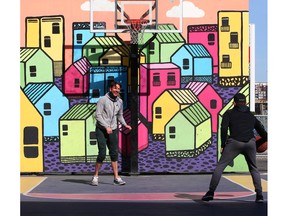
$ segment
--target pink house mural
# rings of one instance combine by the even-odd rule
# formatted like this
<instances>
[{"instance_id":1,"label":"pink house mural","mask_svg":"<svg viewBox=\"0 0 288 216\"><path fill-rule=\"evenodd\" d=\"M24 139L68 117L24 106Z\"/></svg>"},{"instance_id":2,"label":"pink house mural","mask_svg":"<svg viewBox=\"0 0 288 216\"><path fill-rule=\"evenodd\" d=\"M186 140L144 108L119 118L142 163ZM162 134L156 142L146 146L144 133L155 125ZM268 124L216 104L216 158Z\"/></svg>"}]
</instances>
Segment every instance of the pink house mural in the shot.
<instances>
[{"instance_id":1,"label":"pink house mural","mask_svg":"<svg viewBox=\"0 0 288 216\"><path fill-rule=\"evenodd\" d=\"M153 63L149 64L140 64L140 85L139 89L140 113L149 121L147 122L152 122L152 105L154 101L164 90L169 89L176 89L180 88L180 76L181 72L179 67L172 63Z\"/></svg>"},{"instance_id":2,"label":"pink house mural","mask_svg":"<svg viewBox=\"0 0 288 216\"><path fill-rule=\"evenodd\" d=\"M86 93L88 93L89 85L89 70L91 66L91 65L87 58L86 57L82 57L82 58L78 60L72 64L70 66L66 71L63 76L63 90L64 94L69 95L82 95Z\"/></svg>"},{"instance_id":3,"label":"pink house mural","mask_svg":"<svg viewBox=\"0 0 288 216\"><path fill-rule=\"evenodd\" d=\"M126 156L130 156L131 151L130 144L131 146L130 133L131 131L124 127L121 127L119 124L119 131L118 140L119 150L122 155ZM142 122L138 121L138 152L139 152L147 148L148 146L148 129ZM131 124L131 114L130 110L127 109L123 112L123 116L127 124Z\"/></svg>"},{"instance_id":4,"label":"pink house mural","mask_svg":"<svg viewBox=\"0 0 288 216\"><path fill-rule=\"evenodd\" d=\"M209 83L201 82L190 82L184 87L189 89L196 95L198 99L209 112L211 114L212 122L212 133L217 132L218 120L218 114L220 110L221 110L223 106L223 102L221 98L218 94Z\"/></svg>"},{"instance_id":5,"label":"pink house mural","mask_svg":"<svg viewBox=\"0 0 288 216\"><path fill-rule=\"evenodd\" d=\"M212 57L213 61L213 72L214 74L218 72L218 25L214 24L208 24L206 25L189 25L188 28L187 37L188 43L199 43L203 45L208 51Z\"/></svg>"}]
</instances>

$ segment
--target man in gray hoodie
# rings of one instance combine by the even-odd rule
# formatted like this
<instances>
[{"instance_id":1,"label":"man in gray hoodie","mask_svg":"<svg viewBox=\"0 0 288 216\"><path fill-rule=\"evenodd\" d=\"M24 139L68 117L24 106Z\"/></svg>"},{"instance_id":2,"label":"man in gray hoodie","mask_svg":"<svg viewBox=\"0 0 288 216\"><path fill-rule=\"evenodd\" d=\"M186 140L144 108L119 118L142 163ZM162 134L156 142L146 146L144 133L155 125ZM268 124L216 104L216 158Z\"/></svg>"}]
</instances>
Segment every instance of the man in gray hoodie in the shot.
<instances>
[{"instance_id":1,"label":"man in gray hoodie","mask_svg":"<svg viewBox=\"0 0 288 216\"><path fill-rule=\"evenodd\" d=\"M104 95L103 97L98 100L96 110L96 138L98 142L98 148L99 152L96 163L94 176L92 178L91 185L96 186L98 185L98 177L99 171L104 160L106 156L106 146L108 147L111 160L111 163L114 176L114 185L122 185L127 184L121 178L118 174L118 123L119 121L122 125L130 130L132 129L125 121L123 117L123 102L119 95L121 88L121 84L113 80L110 84L109 92Z\"/></svg>"},{"instance_id":2,"label":"man in gray hoodie","mask_svg":"<svg viewBox=\"0 0 288 216\"><path fill-rule=\"evenodd\" d=\"M261 179L256 163L256 151L257 145L261 145L261 143L256 143L254 132L254 128L261 137L261 142L263 143L267 141L267 133L260 121L251 113L248 106L246 106L246 96L238 92L234 97L234 107L224 113L221 124L221 156L219 161L217 164L212 176L209 187L209 190L202 198L203 201L208 201L213 200L215 191L221 178L223 172L227 165L231 163L235 157L236 157L240 154L243 154L247 163L253 182L255 188L256 196L256 203L263 202ZM228 137L228 135L228 129L230 133Z\"/></svg>"}]
</instances>

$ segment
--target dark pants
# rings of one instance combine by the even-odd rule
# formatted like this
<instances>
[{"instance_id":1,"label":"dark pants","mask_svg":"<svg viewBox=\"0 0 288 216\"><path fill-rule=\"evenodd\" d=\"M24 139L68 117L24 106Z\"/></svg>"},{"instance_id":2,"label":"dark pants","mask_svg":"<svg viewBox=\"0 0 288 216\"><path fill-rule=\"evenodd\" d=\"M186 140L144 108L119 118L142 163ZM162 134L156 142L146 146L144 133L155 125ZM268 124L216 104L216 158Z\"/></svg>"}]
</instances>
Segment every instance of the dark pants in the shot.
<instances>
[{"instance_id":1,"label":"dark pants","mask_svg":"<svg viewBox=\"0 0 288 216\"><path fill-rule=\"evenodd\" d=\"M255 192L260 193L262 193L261 178L261 177L256 164L256 147L255 138L253 138L247 142L242 142L229 138L227 143L222 154L213 174L210 183L209 190L214 192L216 189L219 183L222 174L224 170L231 161L240 154L243 154L247 163L253 182L255 188Z\"/></svg>"},{"instance_id":2,"label":"dark pants","mask_svg":"<svg viewBox=\"0 0 288 216\"><path fill-rule=\"evenodd\" d=\"M99 153L98 152L97 162L102 163L104 160L106 156L106 146L107 146L109 150L109 154L112 162L113 161L118 161L118 131L117 129L113 130L112 134L107 134L106 130L105 129L101 129L97 127L96 128L96 138L98 143L98 147Z\"/></svg>"}]
</instances>

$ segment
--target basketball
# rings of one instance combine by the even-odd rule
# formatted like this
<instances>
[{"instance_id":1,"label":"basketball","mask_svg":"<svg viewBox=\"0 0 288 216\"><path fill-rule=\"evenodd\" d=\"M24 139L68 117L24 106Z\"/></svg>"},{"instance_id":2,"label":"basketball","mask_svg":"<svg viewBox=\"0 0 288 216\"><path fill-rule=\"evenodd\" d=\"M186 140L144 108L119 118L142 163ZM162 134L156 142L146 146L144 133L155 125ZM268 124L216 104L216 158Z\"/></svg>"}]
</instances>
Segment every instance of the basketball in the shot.
<instances>
[{"instance_id":1,"label":"basketball","mask_svg":"<svg viewBox=\"0 0 288 216\"><path fill-rule=\"evenodd\" d=\"M267 149L267 141L265 141L263 142L262 138L260 136L256 136L256 143L257 153L262 153L266 151Z\"/></svg>"}]
</instances>

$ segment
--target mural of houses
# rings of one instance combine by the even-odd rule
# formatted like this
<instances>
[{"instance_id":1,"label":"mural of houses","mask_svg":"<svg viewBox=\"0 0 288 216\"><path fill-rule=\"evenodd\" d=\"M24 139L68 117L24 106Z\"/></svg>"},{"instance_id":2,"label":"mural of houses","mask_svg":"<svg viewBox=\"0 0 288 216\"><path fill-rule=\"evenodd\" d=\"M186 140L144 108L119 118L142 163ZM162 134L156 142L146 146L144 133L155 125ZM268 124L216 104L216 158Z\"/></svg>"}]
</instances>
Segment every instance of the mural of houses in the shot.
<instances>
[{"instance_id":1,"label":"mural of houses","mask_svg":"<svg viewBox=\"0 0 288 216\"><path fill-rule=\"evenodd\" d=\"M89 92L89 72L91 65L86 57L82 57L84 58L81 58L75 62L67 69L63 75L63 91L65 95L83 95Z\"/></svg>"},{"instance_id":2,"label":"mural of houses","mask_svg":"<svg viewBox=\"0 0 288 216\"><path fill-rule=\"evenodd\" d=\"M60 149L60 159L61 163L95 163L98 151L95 128L96 122L95 116L96 106L95 104L88 104L76 104L72 107L60 117L59 123Z\"/></svg>"},{"instance_id":3,"label":"mural of houses","mask_svg":"<svg viewBox=\"0 0 288 216\"><path fill-rule=\"evenodd\" d=\"M127 102L128 98L127 97L128 93L127 80L128 78L127 67L117 66L104 66L98 67L91 67L90 70L89 91L89 96L90 94L89 101L91 103L97 103L100 97L104 96L109 90L109 85L111 81L118 81L122 85L120 95L123 101L123 108L125 109L127 106Z\"/></svg>"},{"instance_id":4,"label":"mural of houses","mask_svg":"<svg viewBox=\"0 0 288 216\"><path fill-rule=\"evenodd\" d=\"M197 43L201 44L205 47L212 57L213 65L213 72L214 74L218 73L218 25L214 24L207 24L205 25L189 25L187 34L188 32L187 40L189 44L193 44L191 43L197 44Z\"/></svg>"},{"instance_id":5,"label":"mural of houses","mask_svg":"<svg viewBox=\"0 0 288 216\"><path fill-rule=\"evenodd\" d=\"M66 112L69 108L69 102L68 100L59 89L57 86L52 83L30 83L24 88L24 92L27 97L33 105L37 108L38 112L42 114L43 120L44 132L43 136L59 136L59 119L61 115Z\"/></svg>"},{"instance_id":6,"label":"mural of houses","mask_svg":"<svg viewBox=\"0 0 288 216\"><path fill-rule=\"evenodd\" d=\"M131 131L126 128L119 125L119 137L118 135L119 143L119 150L122 155L126 156L130 156L131 150L130 148L131 144L130 135ZM140 152L148 147L148 129L139 119L138 121L138 152ZM130 110L126 109L123 113L123 116L125 120L128 125L131 125L131 114Z\"/></svg>"},{"instance_id":7,"label":"mural of houses","mask_svg":"<svg viewBox=\"0 0 288 216\"><path fill-rule=\"evenodd\" d=\"M177 50L185 43L185 39L183 37L180 33L158 33L156 37L153 41L149 43L149 45L143 49L143 52L146 57L146 63L159 63L170 62L170 58L174 53ZM158 26L160 30L176 30L175 26L171 24L161 24ZM147 41L152 37L152 33L145 33L143 37L143 43Z\"/></svg>"},{"instance_id":8,"label":"mural of houses","mask_svg":"<svg viewBox=\"0 0 288 216\"><path fill-rule=\"evenodd\" d=\"M172 63L154 63L150 64L140 64L140 76L139 81L140 79L139 94L140 112L150 123L152 120L152 105L155 99L167 88L172 89L176 89L180 88L180 68L176 65Z\"/></svg>"},{"instance_id":9,"label":"mural of houses","mask_svg":"<svg viewBox=\"0 0 288 216\"><path fill-rule=\"evenodd\" d=\"M244 156L240 154L240 155L235 158L233 166L227 166L225 170L224 169L225 172L238 171L248 172L249 170L246 162ZM220 152L221 146L220 148L221 142L221 124L224 113L228 110L233 108L234 106L234 102L233 97L222 109L219 114L218 129L218 159L219 159L221 154ZM250 101L250 93L249 84L247 84L238 92L244 94L246 97L246 102L249 107Z\"/></svg>"},{"instance_id":10,"label":"mural of houses","mask_svg":"<svg viewBox=\"0 0 288 216\"><path fill-rule=\"evenodd\" d=\"M44 170L43 163L44 159L43 152L43 118L40 113L33 105L26 96L20 87L20 172L43 172Z\"/></svg>"},{"instance_id":11,"label":"mural of houses","mask_svg":"<svg viewBox=\"0 0 288 216\"><path fill-rule=\"evenodd\" d=\"M104 33L92 33L90 30L90 22L74 22L73 25L73 42L72 40L73 46L73 63L81 58L82 58L82 51L83 45L87 43L92 37L97 36L104 36ZM106 27L106 23L104 22L95 22L93 23L94 27L92 28L97 29L105 29Z\"/></svg>"},{"instance_id":12,"label":"mural of houses","mask_svg":"<svg viewBox=\"0 0 288 216\"><path fill-rule=\"evenodd\" d=\"M210 54L205 47L201 44L185 44L182 46L173 54L170 61L177 65L181 68L181 78L186 81L183 83L187 83L188 80L193 81L200 81L212 83L213 73L213 63L212 58Z\"/></svg>"},{"instance_id":13,"label":"mural of houses","mask_svg":"<svg viewBox=\"0 0 288 216\"><path fill-rule=\"evenodd\" d=\"M103 53L107 52L109 49L115 46L122 46L121 42L114 36L96 36L92 38L84 45L83 50L83 56L87 57L92 66L100 66L100 57L102 57ZM104 61L108 61L106 57Z\"/></svg>"},{"instance_id":14,"label":"mural of houses","mask_svg":"<svg viewBox=\"0 0 288 216\"><path fill-rule=\"evenodd\" d=\"M52 60L42 49L38 48L21 48L20 51L20 86L23 88L29 83L53 82L53 62Z\"/></svg>"},{"instance_id":15,"label":"mural of houses","mask_svg":"<svg viewBox=\"0 0 288 216\"><path fill-rule=\"evenodd\" d=\"M223 106L223 102L220 96L209 83L201 82L190 82L184 87L189 89L196 95L198 99L209 112L211 114L212 122L212 132L217 132L218 122L218 115Z\"/></svg>"},{"instance_id":16,"label":"mural of houses","mask_svg":"<svg viewBox=\"0 0 288 216\"><path fill-rule=\"evenodd\" d=\"M218 11L218 19L219 53L219 79L218 81L221 86L244 86L249 79L249 11Z\"/></svg>"},{"instance_id":17,"label":"mural of houses","mask_svg":"<svg viewBox=\"0 0 288 216\"><path fill-rule=\"evenodd\" d=\"M64 54L64 17L60 15L56 16L31 17L26 17L26 47L40 48L46 52L50 57L53 61L53 67L54 77L58 77L62 76L64 69L64 60L63 62Z\"/></svg>"},{"instance_id":18,"label":"mural of houses","mask_svg":"<svg viewBox=\"0 0 288 216\"><path fill-rule=\"evenodd\" d=\"M197 101L186 108L178 111L165 126L166 157L187 158L196 157L202 153L210 146L212 142L212 138L211 117L209 113L201 103Z\"/></svg>"},{"instance_id":19,"label":"mural of houses","mask_svg":"<svg viewBox=\"0 0 288 216\"><path fill-rule=\"evenodd\" d=\"M170 120L178 111L183 109L197 102L198 100L194 93L189 89L173 89L169 90L165 90L154 102L153 105L153 111L152 132L155 138L156 139L161 138L165 131L165 126Z\"/></svg>"}]
</instances>

